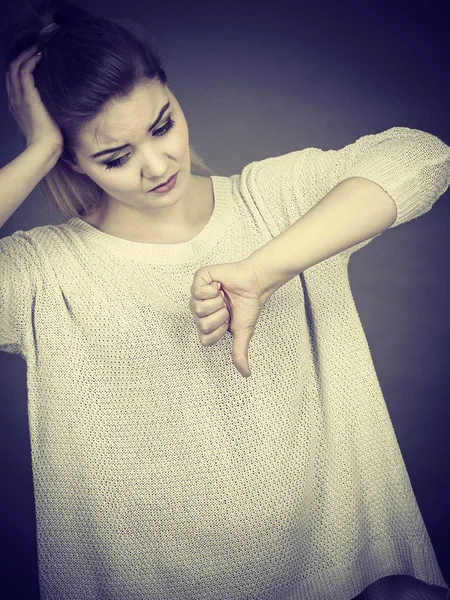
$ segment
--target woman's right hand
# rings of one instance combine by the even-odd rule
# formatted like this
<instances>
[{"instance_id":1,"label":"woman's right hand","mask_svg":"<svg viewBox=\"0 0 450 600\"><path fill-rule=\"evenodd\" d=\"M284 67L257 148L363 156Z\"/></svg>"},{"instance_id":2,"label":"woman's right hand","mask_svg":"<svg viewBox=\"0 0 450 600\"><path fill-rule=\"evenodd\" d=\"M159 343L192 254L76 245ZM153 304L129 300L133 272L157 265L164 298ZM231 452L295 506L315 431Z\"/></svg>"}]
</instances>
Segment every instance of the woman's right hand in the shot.
<instances>
[{"instance_id":1,"label":"woman's right hand","mask_svg":"<svg viewBox=\"0 0 450 600\"><path fill-rule=\"evenodd\" d=\"M43 142L53 146L62 153L64 145L63 138L61 131L49 114L42 101L38 90L35 85L32 73L41 56L35 56L39 46L35 44L22 53L10 63L9 69L6 74L6 85L8 96L9 109L17 123L26 140L27 147L37 142Z\"/></svg>"}]
</instances>

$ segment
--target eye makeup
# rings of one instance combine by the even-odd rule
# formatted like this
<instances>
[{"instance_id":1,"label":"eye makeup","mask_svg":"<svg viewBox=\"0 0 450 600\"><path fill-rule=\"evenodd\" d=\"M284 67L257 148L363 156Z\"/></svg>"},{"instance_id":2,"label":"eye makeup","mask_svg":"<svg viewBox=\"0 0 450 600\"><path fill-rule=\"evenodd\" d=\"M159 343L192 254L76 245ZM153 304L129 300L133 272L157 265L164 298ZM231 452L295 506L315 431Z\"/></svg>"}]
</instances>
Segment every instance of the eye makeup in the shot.
<instances>
[{"instance_id":1,"label":"eye makeup","mask_svg":"<svg viewBox=\"0 0 450 600\"><path fill-rule=\"evenodd\" d=\"M108 170L112 168L118 168L125 164L129 160L130 152L122 157L109 161L102 162L102 164L106 165L105 169ZM175 126L175 121L169 117L168 122L164 126L159 129L154 131L154 137L160 137L165 135Z\"/></svg>"}]
</instances>

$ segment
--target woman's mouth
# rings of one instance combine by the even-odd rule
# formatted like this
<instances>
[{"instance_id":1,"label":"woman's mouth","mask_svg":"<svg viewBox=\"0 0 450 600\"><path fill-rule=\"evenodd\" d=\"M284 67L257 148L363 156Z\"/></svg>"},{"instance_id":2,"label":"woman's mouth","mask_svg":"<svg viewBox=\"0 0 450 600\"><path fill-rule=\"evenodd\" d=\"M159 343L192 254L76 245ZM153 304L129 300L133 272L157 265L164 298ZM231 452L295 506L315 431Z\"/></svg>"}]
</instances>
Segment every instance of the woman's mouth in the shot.
<instances>
[{"instance_id":1,"label":"woman's mouth","mask_svg":"<svg viewBox=\"0 0 450 600\"><path fill-rule=\"evenodd\" d=\"M177 180L177 178L178 172L171 177L169 179L166 183L152 189L148 191L150 192L161 193L164 193L171 190L175 185Z\"/></svg>"}]
</instances>

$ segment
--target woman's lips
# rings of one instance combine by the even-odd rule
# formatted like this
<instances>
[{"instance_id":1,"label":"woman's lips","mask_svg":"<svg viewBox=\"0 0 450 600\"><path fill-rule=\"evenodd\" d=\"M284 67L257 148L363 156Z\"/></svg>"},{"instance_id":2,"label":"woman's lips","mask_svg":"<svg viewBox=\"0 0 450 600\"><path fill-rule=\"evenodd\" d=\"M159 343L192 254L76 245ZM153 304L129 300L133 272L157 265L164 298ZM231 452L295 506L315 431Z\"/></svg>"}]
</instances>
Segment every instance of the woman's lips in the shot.
<instances>
[{"instance_id":1,"label":"woman's lips","mask_svg":"<svg viewBox=\"0 0 450 600\"><path fill-rule=\"evenodd\" d=\"M151 189L150 191L152 191L159 188L163 187L169 183L173 178L176 174L174 174L167 180L161 184L157 186L156 187Z\"/></svg>"}]
</instances>

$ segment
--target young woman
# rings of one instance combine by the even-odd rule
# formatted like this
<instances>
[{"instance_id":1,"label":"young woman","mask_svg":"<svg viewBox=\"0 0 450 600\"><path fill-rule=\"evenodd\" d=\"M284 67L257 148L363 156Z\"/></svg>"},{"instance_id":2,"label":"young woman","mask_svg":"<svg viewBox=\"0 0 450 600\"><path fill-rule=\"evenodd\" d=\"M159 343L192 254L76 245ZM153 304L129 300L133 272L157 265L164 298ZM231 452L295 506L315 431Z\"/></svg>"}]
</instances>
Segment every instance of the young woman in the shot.
<instances>
[{"instance_id":1,"label":"young woman","mask_svg":"<svg viewBox=\"0 0 450 600\"><path fill-rule=\"evenodd\" d=\"M10 41L6 83L10 109L27 142L25 151L0 171L0 224L4 223L39 183L67 220L59 225L37 227L0 239L0 350L21 354L27 361L30 430L36 511L40 593L42 600L247 600L446 599L449 595L411 487L350 290L347 265L351 254L383 231L425 214L449 186L450 148L427 132L400 127L362 138L338 151L309 148L251 163L233 177L193 174L192 166L209 171L190 146L187 121L154 51L139 32L67 4L42 18L33 40L18 36Z\"/></svg>"}]
</instances>

